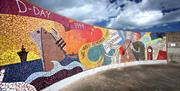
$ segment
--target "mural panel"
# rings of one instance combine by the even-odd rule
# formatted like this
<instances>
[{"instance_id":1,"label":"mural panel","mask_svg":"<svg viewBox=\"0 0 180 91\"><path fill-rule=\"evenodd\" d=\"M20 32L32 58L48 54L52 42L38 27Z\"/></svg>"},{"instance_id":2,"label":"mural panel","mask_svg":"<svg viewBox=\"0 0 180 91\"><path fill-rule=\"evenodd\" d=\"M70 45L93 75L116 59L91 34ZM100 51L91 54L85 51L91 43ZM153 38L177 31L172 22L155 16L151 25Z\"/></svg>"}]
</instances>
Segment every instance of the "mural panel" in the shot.
<instances>
[{"instance_id":1,"label":"mural panel","mask_svg":"<svg viewBox=\"0 0 180 91\"><path fill-rule=\"evenodd\" d=\"M164 33L138 32L117 30L108 29L90 25L79 22L56 14L48 11L37 6L31 4L26 1L22 0L11 0L11 2L6 0L0 0L0 55L0 66L1 74L0 78L1 84L4 88L2 89L21 89L15 85L18 84L22 84L22 90L25 84L29 89L36 90L40 90L49 86L56 82L86 70L105 65L116 64L127 62L145 60L143 61L154 60L167 60L166 51L166 34ZM10 84L13 88L8 88Z\"/></svg>"}]
</instances>

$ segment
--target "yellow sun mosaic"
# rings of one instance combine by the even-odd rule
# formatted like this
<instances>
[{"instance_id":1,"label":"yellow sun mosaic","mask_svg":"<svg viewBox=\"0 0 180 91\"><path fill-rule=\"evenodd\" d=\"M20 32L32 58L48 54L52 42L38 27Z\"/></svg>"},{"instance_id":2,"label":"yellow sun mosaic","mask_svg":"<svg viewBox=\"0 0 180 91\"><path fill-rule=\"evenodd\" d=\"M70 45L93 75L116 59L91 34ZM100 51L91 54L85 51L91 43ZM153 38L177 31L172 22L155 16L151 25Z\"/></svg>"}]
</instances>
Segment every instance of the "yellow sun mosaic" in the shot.
<instances>
[{"instance_id":1,"label":"yellow sun mosaic","mask_svg":"<svg viewBox=\"0 0 180 91\"><path fill-rule=\"evenodd\" d=\"M17 63L21 62L17 52L21 51L21 46L24 45L24 46L28 52L27 61L35 60L36 59L40 59L40 52L38 48L37 48L35 44L32 40L29 34L30 32L42 27L47 30L49 31L50 30L53 28L58 29L58 30L62 28L61 26L57 26L56 22L48 20L36 18L24 16L20 16L7 14L0 14L0 66Z\"/></svg>"}]
</instances>

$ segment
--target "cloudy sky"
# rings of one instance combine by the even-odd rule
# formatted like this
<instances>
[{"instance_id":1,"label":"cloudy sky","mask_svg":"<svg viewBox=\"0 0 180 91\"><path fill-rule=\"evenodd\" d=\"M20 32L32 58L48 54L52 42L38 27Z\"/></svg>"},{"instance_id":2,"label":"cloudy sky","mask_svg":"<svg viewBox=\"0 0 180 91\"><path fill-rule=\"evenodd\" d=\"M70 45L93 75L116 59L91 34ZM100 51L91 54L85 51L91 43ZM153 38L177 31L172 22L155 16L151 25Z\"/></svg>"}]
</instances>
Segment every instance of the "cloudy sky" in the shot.
<instances>
[{"instance_id":1,"label":"cloudy sky","mask_svg":"<svg viewBox=\"0 0 180 91\"><path fill-rule=\"evenodd\" d=\"M105 27L109 28L118 29L130 30L139 31L180 31L180 0L29 0L34 3L54 12L58 13L58 14L78 20L92 25L96 25Z\"/></svg>"}]
</instances>

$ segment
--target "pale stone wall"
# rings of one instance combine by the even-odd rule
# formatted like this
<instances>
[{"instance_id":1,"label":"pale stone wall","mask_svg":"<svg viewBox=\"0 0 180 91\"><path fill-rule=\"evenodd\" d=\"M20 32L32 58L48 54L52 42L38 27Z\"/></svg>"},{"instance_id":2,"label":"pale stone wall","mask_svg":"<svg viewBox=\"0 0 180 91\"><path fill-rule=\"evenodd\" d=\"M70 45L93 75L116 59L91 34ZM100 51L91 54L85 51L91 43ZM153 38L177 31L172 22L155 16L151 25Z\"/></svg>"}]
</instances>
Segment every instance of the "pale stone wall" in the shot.
<instances>
[{"instance_id":1,"label":"pale stone wall","mask_svg":"<svg viewBox=\"0 0 180 91\"><path fill-rule=\"evenodd\" d=\"M180 32L169 32L171 33L167 33L167 49L168 55L167 53L168 57L168 60L171 61L175 61L180 62Z\"/></svg>"}]
</instances>

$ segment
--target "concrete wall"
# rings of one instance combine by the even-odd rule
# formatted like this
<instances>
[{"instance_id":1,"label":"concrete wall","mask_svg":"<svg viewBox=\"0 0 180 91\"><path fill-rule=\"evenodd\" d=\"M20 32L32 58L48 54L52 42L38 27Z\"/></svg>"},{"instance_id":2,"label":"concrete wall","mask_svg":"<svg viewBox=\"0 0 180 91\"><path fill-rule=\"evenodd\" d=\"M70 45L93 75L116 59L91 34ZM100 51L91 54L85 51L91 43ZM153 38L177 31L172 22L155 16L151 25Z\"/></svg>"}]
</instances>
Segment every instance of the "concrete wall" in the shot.
<instances>
[{"instance_id":1,"label":"concrete wall","mask_svg":"<svg viewBox=\"0 0 180 91\"><path fill-rule=\"evenodd\" d=\"M167 33L167 45L168 59L169 61L173 61L180 62L180 33L178 32L170 32L172 33Z\"/></svg>"}]
</instances>

